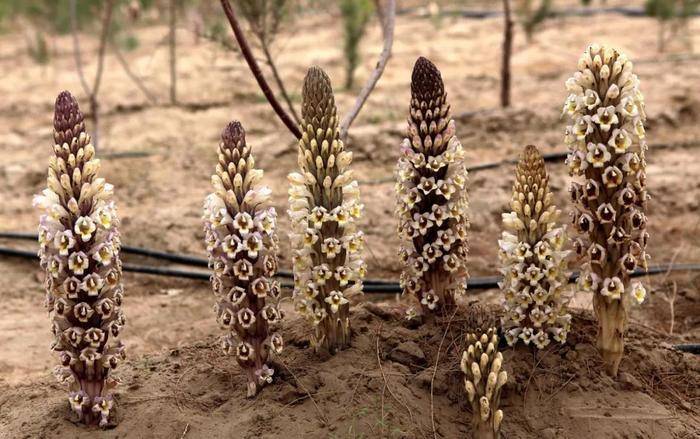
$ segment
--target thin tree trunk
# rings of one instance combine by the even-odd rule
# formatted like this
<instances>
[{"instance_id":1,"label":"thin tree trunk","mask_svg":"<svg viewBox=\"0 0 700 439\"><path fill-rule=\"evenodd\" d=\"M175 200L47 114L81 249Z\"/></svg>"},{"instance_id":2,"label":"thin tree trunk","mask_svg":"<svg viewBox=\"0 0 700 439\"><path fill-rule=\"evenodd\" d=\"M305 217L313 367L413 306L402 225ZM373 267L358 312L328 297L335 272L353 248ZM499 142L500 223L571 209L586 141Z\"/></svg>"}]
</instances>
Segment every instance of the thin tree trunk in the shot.
<instances>
[{"instance_id":1,"label":"thin tree trunk","mask_svg":"<svg viewBox=\"0 0 700 439\"><path fill-rule=\"evenodd\" d=\"M504 109L510 105L511 71L511 67L510 63L512 50L513 26L513 22L511 16L510 4L509 0L503 0L504 14L504 34L502 54L501 79L501 93L500 97L501 105Z\"/></svg>"},{"instance_id":2,"label":"thin tree trunk","mask_svg":"<svg viewBox=\"0 0 700 439\"><path fill-rule=\"evenodd\" d=\"M170 101L173 105L177 103L177 73L176 42L176 8L177 10L176 0L170 0L169 9L169 45L170 67Z\"/></svg>"}]
</instances>

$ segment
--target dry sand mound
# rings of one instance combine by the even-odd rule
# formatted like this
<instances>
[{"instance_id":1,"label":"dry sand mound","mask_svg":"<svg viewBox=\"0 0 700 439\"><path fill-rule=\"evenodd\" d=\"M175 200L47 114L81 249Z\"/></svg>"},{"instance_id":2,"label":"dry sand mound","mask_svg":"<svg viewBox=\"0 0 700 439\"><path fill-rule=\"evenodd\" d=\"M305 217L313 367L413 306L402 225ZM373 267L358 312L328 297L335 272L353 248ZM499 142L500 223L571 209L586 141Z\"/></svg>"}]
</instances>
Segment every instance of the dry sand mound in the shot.
<instances>
[{"instance_id":1,"label":"dry sand mound","mask_svg":"<svg viewBox=\"0 0 700 439\"><path fill-rule=\"evenodd\" d=\"M379 438L468 437L469 417L458 365L465 333L474 323L473 312L462 309L451 319L424 324L415 329L407 328L397 309L370 305L355 309L352 323L356 332L351 348L331 358L319 358L308 346L306 324L294 316L285 329L288 345L277 368L280 377L254 400L244 398L244 378L233 360L222 355L214 336L186 347L132 359L119 371L123 382L118 395L119 412L116 426L100 435L105 438L255 438L259 437L310 438ZM504 438L688 438L700 436L700 423L696 403L700 397L700 362L696 356L676 352L652 331L633 324L628 333L627 353L617 381L601 374L594 343L595 327L591 314L576 313L568 343L538 352L526 347L504 348L504 365L510 376L501 401L505 416L503 431ZM97 432L73 423L63 389L48 377L39 381L0 390L0 438L94 437Z\"/></svg>"}]
</instances>

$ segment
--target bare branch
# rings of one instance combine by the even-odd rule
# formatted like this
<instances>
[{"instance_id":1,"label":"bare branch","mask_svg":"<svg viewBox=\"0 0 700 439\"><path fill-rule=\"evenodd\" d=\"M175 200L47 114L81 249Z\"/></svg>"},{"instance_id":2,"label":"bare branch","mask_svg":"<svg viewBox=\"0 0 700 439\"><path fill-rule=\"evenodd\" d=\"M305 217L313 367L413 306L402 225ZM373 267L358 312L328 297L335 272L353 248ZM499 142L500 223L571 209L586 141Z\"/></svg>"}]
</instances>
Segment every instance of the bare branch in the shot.
<instances>
[{"instance_id":1,"label":"bare branch","mask_svg":"<svg viewBox=\"0 0 700 439\"><path fill-rule=\"evenodd\" d=\"M267 43L263 37L259 36L261 47L267 63L273 75L273 77L283 98L284 99L291 114L297 124L301 124L301 121L292 103L289 95L279 74L273 59L269 51Z\"/></svg>"},{"instance_id":2,"label":"bare branch","mask_svg":"<svg viewBox=\"0 0 700 439\"><path fill-rule=\"evenodd\" d=\"M169 56L170 78L170 101L172 105L177 103L176 83L177 79L177 71L176 64L177 60L176 55L176 0L170 0L169 9L169 35L168 39L169 43Z\"/></svg>"},{"instance_id":3,"label":"bare branch","mask_svg":"<svg viewBox=\"0 0 700 439\"><path fill-rule=\"evenodd\" d=\"M260 68L252 53L244 34L238 21L231 5L228 0L221 0L221 4L243 55L261 90L278 116L285 125L296 138L301 138L301 133L298 127L294 121L285 111L277 100L264 77Z\"/></svg>"},{"instance_id":4,"label":"bare branch","mask_svg":"<svg viewBox=\"0 0 700 439\"><path fill-rule=\"evenodd\" d=\"M357 116L382 75L386 65L390 57L393 44L394 28L396 5L395 0L388 0L385 12L379 14L380 18L384 16L384 20L381 24L383 33L384 43L383 49L380 55L375 68L370 75L365 85L358 95L352 108L345 115L340 125L340 138L344 141L346 140L349 128ZM381 10L379 3L378 10Z\"/></svg>"},{"instance_id":5,"label":"bare branch","mask_svg":"<svg viewBox=\"0 0 700 439\"><path fill-rule=\"evenodd\" d=\"M71 32L73 41L73 51L76 68L84 93L88 96L92 94L91 90L86 81L82 67L81 53L77 31L77 0L70 0L69 8Z\"/></svg>"},{"instance_id":6,"label":"bare branch","mask_svg":"<svg viewBox=\"0 0 700 439\"><path fill-rule=\"evenodd\" d=\"M92 88L92 94L97 96L100 87L104 65L104 61L109 34L114 3L114 0L106 0L104 4L104 13L101 25L102 26L99 46L98 51L98 64L93 87Z\"/></svg>"},{"instance_id":7,"label":"bare branch","mask_svg":"<svg viewBox=\"0 0 700 439\"><path fill-rule=\"evenodd\" d=\"M119 49L116 43L112 43L112 48L115 54L117 59L127 75L136 85L146 97L148 101L152 104L156 104L156 99L154 95L150 92L141 79L137 77L129 67L128 63Z\"/></svg>"},{"instance_id":8,"label":"bare branch","mask_svg":"<svg viewBox=\"0 0 700 439\"><path fill-rule=\"evenodd\" d=\"M509 0L503 0L504 14L504 35L502 53L501 80L501 94L500 98L502 107L508 107L510 104L510 82L511 77L510 62L512 50L513 26L513 21L511 17L510 2Z\"/></svg>"}]
</instances>

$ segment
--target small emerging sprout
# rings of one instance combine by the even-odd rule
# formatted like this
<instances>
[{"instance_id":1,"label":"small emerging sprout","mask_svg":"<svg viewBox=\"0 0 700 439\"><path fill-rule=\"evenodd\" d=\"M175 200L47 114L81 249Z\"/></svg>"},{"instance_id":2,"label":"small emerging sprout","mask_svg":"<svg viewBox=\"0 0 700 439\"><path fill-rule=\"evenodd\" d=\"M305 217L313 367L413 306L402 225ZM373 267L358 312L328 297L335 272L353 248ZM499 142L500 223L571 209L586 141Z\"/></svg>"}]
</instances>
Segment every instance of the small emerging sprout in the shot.
<instances>
[{"instance_id":1,"label":"small emerging sprout","mask_svg":"<svg viewBox=\"0 0 700 439\"><path fill-rule=\"evenodd\" d=\"M553 203L553 195L549 188L549 179L542 156L535 146L527 146L521 156L516 169L516 174L510 206L513 211L503 214L504 231L499 242L499 256L502 266L503 282L500 286L504 295L504 315L501 320L506 341L511 346L521 340L528 346L531 342L540 350L552 341L564 344L570 327L571 317L567 312L562 292L568 281L566 258L569 252L563 250L566 240L565 229L557 224L560 212Z\"/></svg>"},{"instance_id":2,"label":"small emerging sprout","mask_svg":"<svg viewBox=\"0 0 700 439\"><path fill-rule=\"evenodd\" d=\"M500 429L503 418L503 411L499 409L502 388L508 378L507 372L502 368L503 356L498 350L499 339L496 333L496 328L491 328L482 334L470 333L467 337L468 349L463 353L460 366L464 376L465 389L472 411L472 438L477 439L498 439L500 435Z\"/></svg>"},{"instance_id":3,"label":"small emerging sprout","mask_svg":"<svg viewBox=\"0 0 700 439\"><path fill-rule=\"evenodd\" d=\"M639 89L639 81L628 58L616 49L594 44L587 48L578 62L578 71L565 83L569 93L563 112L570 117L571 123L566 129L565 140L569 150L567 162L573 181L571 185L571 196L576 207L571 220L580 237L574 243L578 256L585 260L579 286L593 294L593 304L598 320L598 346L607 372L615 377L623 355L625 330L629 305L632 300L640 302L644 300L645 292L641 283L631 282L630 275L638 268L646 269L649 257L645 251L648 239L646 208L648 197L646 178L646 145L644 123L646 117L643 97Z\"/></svg>"},{"instance_id":4,"label":"small emerging sprout","mask_svg":"<svg viewBox=\"0 0 700 439\"><path fill-rule=\"evenodd\" d=\"M455 295L465 292L467 277L466 260L468 249L466 240L468 227L467 172L463 159L463 148L455 134L455 122L450 116L450 109L440 73L436 66L426 58L420 57L415 64L412 76L410 114L408 121L407 137L401 145L401 157L398 162L396 191L397 201L396 213L399 219L398 233L401 240L399 255L405 267L401 276L401 284L404 292L415 296L425 314L445 314L455 308Z\"/></svg>"},{"instance_id":5,"label":"small emerging sprout","mask_svg":"<svg viewBox=\"0 0 700 439\"><path fill-rule=\"evenodd\" d=\"M125 357L125 349L119 337L126 320L121 309L123 294L121 279L122 266L119 255L121 244L112 186L97 176L100 166L90 137L85 128L84 118L74 97L68 91L60 92L55 102L53 155L49 162L47 188L34 198L34 205L43 210L39 223L40 265L46 272L46 303L52 319L54 340L50 348L59 354L60 365L55 372L60 381L69 383L71 391L69 398L70 406L82 422L106 427L109 423L114 404L110 391L116 384L109 374Z\"/></svg>"},{"instance_id":6,"label":"small emerging sprout","mask_svg":"<svg viewBox=\"0 0 700 439\"><path fill-rule=\"evenodd\" d=\"M348 169L353 157L339 138L337 113L330 79L322 69L313 66L307 73L302 91L302 136L299 141L298 160L300 171L289 174L289 213L292 225L291 241L293 252L294 280L295 286L293 295L296 309L316 328L312 342L317 351L325 351L332 354L349 346L351 333L349 317L350 297L362 292L362 282L366 269L362 256L365 235L357 229L355 222L360 218L363 208L359 198L359 187Z\"/></svg>"},{"instance_id":7,"label":"small emerging sprout","mask_svg":"<svg viewBox=\"0 0 700 439\"><path fill-rule=\"evenodd\" d=\"M236 355L237 361L245 372L248 380L247 397L254 397L265 384L272 382L274 370L267 365L270 353L279 354L283 346L282 338L276 330L283 315L279 307L280 285L271 278L276 273L278 240L275 233L276 213L274 209L266 206L270 196L270 189L258 185L264 173L255 167L255 161L246 142L244 129L239 122L235 121L228 124L222 133L218 151L218 163L212 179L214 190L205 200L203 217L206 243L210 265L214 270L211 280L213 290L217 300L215 307L218 323L227 333L222 339L222 347L225 353Z\"/></svg>"}]
</instances>

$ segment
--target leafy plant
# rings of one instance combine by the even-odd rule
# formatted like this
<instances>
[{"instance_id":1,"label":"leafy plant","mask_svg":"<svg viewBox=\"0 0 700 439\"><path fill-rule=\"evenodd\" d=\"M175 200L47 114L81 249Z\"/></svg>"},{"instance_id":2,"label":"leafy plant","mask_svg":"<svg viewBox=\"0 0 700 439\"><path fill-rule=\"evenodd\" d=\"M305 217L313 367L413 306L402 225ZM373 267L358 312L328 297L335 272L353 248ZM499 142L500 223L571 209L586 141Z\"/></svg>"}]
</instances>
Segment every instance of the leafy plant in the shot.
<instances>
[{"instance_id":1,"label":"leafy plant","mask_svg":"<svg viewBox=\"0 0 700 439\"><path fill-rule=\"evenodd\" d=\"M360 60L359 49L359 44L365 33L366 28L374 9L372 2L369 0L340 0L340 7L343 21L344 37L344 54L346 62L346 73L345 88L350 89L354 86L354 74Z\"/></svg>"},{"instance_id":2,"label":"leafy plant","mask_svg":"<svg viewBox=\"0 0 700 439\"><path fill-rule=\"evenodd\" d=\"M535 0L517 0L515 7L515 11L526 35L527 43L531 42L534 34L543 22L547 19L551 12L552 0L541 0L535 5Z\"/></svg>"}]
</instances>

